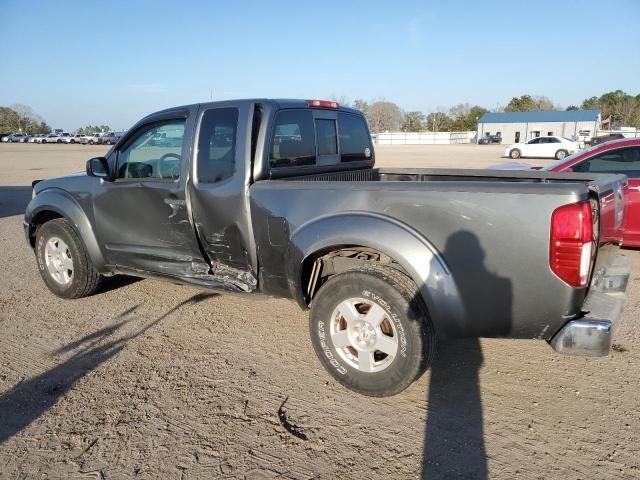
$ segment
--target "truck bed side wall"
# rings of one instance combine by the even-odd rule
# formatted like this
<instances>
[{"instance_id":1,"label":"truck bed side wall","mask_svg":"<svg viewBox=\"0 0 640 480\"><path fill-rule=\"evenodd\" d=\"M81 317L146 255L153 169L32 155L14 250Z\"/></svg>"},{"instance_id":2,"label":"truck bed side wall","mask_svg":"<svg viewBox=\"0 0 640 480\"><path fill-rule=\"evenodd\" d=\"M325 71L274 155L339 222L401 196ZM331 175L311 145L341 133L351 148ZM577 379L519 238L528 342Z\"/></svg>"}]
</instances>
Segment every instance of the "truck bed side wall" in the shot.
<instances>
[{"instance_id":1,"label":"truck bed side wall","mask_svg":"<svg viewBox=\"0 0 640 480\"><path fill-rule=\"evenodd\" d=\"M586 289L573 289L556 277L549 268L549 231L551 214L558 206L588 198L585 185L550 184L540 185L467 182L343 182L261 181L255 184L250 191L259 262L262 268L261 287L266 293L287 296L300 291L299 262L320 247L329 247L323 239L333 236L340 247L349 244L376 248L388 254L407 269L420 288L440 337L445 338L465 336L504 336L520 338L548 338L570 318L578 313ZM417 235L424 248L420 250L410 239ZM339 216L339 220L324 228L330 218ZM339 225L344 225L344 232L335 231ZM301 238L318 240L301 242ZM444 274L450 278L435 278ZM398 229L404 232L402 239Z\"/></svg>"}]
</instances>

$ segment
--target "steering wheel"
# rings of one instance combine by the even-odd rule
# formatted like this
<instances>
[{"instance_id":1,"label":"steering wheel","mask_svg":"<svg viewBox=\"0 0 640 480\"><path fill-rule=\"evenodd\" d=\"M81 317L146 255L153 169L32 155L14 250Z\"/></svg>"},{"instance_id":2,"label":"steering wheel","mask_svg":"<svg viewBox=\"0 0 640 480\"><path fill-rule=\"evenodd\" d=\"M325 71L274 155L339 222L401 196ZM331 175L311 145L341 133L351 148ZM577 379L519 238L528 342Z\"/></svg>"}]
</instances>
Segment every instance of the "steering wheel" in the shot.
<instances>
[{"instance_id":1,"label":"steering wheel","mask_svg":"<svg viewBox=\"0 0 640 480\"><path fill-rule=\"evenodd\" d=\"M158 168L161 178L167 179L176 179L180 177L180 173L181 155L174 153L168 153L161 156L158 163Z\"/></svg>"}]
</instances>

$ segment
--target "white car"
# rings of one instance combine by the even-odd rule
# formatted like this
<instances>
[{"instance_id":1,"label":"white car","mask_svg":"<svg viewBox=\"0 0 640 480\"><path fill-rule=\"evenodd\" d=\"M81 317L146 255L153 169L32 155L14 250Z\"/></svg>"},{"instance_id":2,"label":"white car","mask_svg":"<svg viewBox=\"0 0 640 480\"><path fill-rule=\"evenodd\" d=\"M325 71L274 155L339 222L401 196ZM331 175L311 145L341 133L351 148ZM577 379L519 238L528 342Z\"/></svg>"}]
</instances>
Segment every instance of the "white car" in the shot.
<instances>
[{"instance_id":1,"label":"white car","mask_svg":"<svg viewBox=\"0 0 640 480\"><path fill-rule=\"evenodd\" d=\"M80 143L81 135L73 134L65 134L63 133L61 137L63 142L66 143L74 144L76 143Z\"/></svg>"},{"instance_id":2,"label":"white car","mask_svg":"<svg viewBox=\"0 0 640 480\"><path fill-rule=\"evenodd\" d=\"M523 157L554 158L560 160L567 156L577 152L580 148L577 142L564 137L554 136L542 136L530 140L525 143L518 143L511 145L505 149L504 156L516 159Z\"/></svg>"},{"instance_id":3,"label":"white car","mask_svg":"<svg viewBox=\"0 0 640 480\"><path fill-rule=\"evenodd\" d=\"M83 136L82 135L81 142L83 144L88 144L92 145L97 144L99 143L100 133L95 133L93 134L87 134Z\"/></svg>"},{"instance_id":4,"label":"white car","mask_svg":"<svg viewBox=\"0 0 640 480\"><path fill-rule=\"evenodd\" d=\"M42 137L38 143L62 143L61 135L52 133L53 134L49 134L44 137Z\"/></svg>"}]
</instances>

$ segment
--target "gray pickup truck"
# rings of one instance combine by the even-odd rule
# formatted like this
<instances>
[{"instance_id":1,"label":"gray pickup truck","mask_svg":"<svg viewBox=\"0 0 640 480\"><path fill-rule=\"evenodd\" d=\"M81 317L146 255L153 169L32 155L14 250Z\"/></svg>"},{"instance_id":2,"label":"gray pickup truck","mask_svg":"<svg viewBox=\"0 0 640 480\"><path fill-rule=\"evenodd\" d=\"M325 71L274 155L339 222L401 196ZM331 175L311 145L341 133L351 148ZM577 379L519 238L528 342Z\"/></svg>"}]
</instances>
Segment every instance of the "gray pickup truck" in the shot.
<instances>
[{"instance_id":1,"label":"gray pickup truck","mask_svg":"<svg viewBox=\"0 0 640 480\"><path fill-rule=\"evenodd\" d=\"M471 337L543 338L557 351L570 354L606 355L621 316L629 270L627 258L619 254L627 179L623 176L468 170L374 169L375 153L363 114L329 101L256 99L191 105L166 110L144 117L102 157L89 159L84 173L34 183L34 196L25 213L24 230L46 286L59 297L76 298L95 293L103 277L118 274L151 277L223 291L289 298L308 310L312 344L325 368L343 385L364 394L378 396L397 394L429 368L439 339Z\"/></svg>"}]
</instances>

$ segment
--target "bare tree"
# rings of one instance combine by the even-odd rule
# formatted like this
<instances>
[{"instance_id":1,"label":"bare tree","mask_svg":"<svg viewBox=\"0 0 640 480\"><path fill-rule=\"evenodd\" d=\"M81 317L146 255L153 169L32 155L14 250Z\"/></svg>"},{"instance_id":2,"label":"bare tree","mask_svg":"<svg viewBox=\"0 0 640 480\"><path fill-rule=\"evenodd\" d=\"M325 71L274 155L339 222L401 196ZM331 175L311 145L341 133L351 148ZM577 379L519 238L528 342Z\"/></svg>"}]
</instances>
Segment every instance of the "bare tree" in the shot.
<instances>
[{"instance_id":1,"label":"bare tree","mask_svg":"<svg viewBox=\"0 0 640 480\"><path fill-rule=\"evenodd\" d=\"M403 123L403 117L402 112L398 106L395 103L386 101L377 101L368 108L367 117L371 130L375 133L387 131L398 131Z\"/></svg>"}]
</instances>

